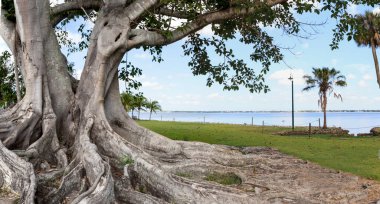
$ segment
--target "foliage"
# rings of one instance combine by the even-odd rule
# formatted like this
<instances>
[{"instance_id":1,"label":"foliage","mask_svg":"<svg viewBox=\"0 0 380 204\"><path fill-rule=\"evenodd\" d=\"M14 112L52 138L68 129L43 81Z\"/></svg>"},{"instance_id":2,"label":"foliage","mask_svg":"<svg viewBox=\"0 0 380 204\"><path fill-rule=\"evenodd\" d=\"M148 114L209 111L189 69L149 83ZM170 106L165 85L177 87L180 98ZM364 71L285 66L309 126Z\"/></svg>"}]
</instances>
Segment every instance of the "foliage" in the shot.
<instances>
[{"instance_id":1,"label":"foliage","mask_svg":"<svg viewBox=\"0 0 380 204\"><path fill-rule=\"evenodd\" d=\"M136 94L134 100L134 104L138 112L138 119L140 119L140 113L143 109L143 111L147 110L145 108L147 104L147 100L146 97L143 96L143 93L139 92L141 93Z\"/></svg>"},{"instance_id":2,"label":"foliage","mask_svg":"<svg viewBox=\"0 0 380 204\"><path fill-rule=\"evenodd\" d=\"M360 15L356 16L357 25L358 25L355 29L355 33L353 38L358 45L359 46L371 46L371 42L374 42L374 46L376 47L380 46L380 15L378 14L374 14L370 11L366 11L364 15ZM349 40L351 40L350 37Z\"/></svg>"},{"instance_id":3,"label":"foliage","mask_svg":"<svg viewBox=\"0 0 380 204\"><path fill-rule=\"evenodd\" d=\"M282 131L290 131L291 127L266 126L263 130L261 126L250 126L222 124L179 122L143 121L139 121L139 124L156 132L176 140L182 140L185 136L191 141L195 141L204 142L212 144L218 144L234 146L261 146L272 147L280 150L281 152L295 156L302 159L314 162L326 167L356 174L368 178L375 179L380 181L380 166L378 154L380 138L367 138L349 137L342 139L342 137L336 137L328 135L312 136L310 139L308 135L302 136L281 136L273 134ZM295 130L307 130L308 127L295 127Z\"/></svg>"},{"instance_id":4,"label":"foliage","mask_svg":"<svg viewBox=\"0 0 380 204\"><path fill-rule=\"evenodd\" d=\"M149 111L150 113L150 117L153 112L156 113L156 111L160 111L161 107L158 101L153 100L149 100L140 92L136 94L133 93L129 91L130 92L125 92L121 93L120 98L121 96L121 101L124 107L127 112L132 112L132 116L133 118L133 113L134 111L138 111L138 119L140 119L140 112L143 111Z\"/></svg>"},{"instance_id":5,"label":"foliage","mask_svg":"<svg viewBox=\"0 0 380 204\"><path fill-rule=\"evenodd\" d=\"M146 105L146 107L150 114L149 120L151 120L151 116L153 112L156 113L156 111L160 111L162 110L161 106L158 101L152 100L148 100L145 105Z\"/></svg>"},{"instance_id":6,"label":"foliage","mask_svg":"<svg viewBox=\"0 0 380 204\"><path fill-rule=\"evenodd\" d=\"M123 105L124 108L127 112L132 111L135 109L134 100L134 95L130 92L124 92L120 94L121 98L121 101Z\"/></svg>"},{"instance_id":7,"label":"foliage","mask_svg":"<svg viewBox=\"0 0 380 204\"><path fill-rule=\"evenodd\" d=\"M127 61L127 57L128 55L126 53L126 60L122 60L121 63L121 65L119 71L119 79L125 82L126 92L131 92L134 88L134 90L138 90L141 86L142 85L141 82L138 81L134 78L142 75L142 70L139 68L135 66L130 62ZM125 63L125 67L124 65Z\"/></svg>"},{"instance_id":8,"label":"foliage","mask_svg":"<svg viewBox=\"0 0 380 204\"><path fill-rule=\"evenodd\" d=\"M218 0L202 0L198 1L178 0L164 0L158 5L143 14L132 26L146 31L154 31L164 36L169 40L174 37L174 31L185 31L192 28L191 23L196 22L202 15L219 12L226 12L230 9L246 11L255 11L245 15L235 15L222 20L210 23L214 35L208 38L195 32L205 26L189 33L183 46L184 54L190 57L189 67L194 75L203 75L207 76L206 86L211 86L215 84L221 84L224 90L238 90L242 87L246 88L251 92L266 92L270 90L265 81L265 76L272 64L280 62L283 58L281 48L267 32L265 26L283 30L288 36L301 36L305 30L305 23L297 20L296 15L308 13L320 14L322 12L330 12L330 17L337 20L337 24L334 30L334 35L331 45L332 49L337 49L340 41L347 35L348 39L353 39L355 28L358 24L354 16L347 11L350 4L361 4L373 7L377 4L379 0L321 0L307 1L301 0L283 1L275 6L268 5L268 1ZM56 27L58 36L61 45L68 47L69 52L77 52L88 48L89 38L91 31L84 21L78 29L82 36L82 40L78 42L68 39L68 34L64 26L70 22L96 20L98 9L90 9L87 14L82 10L71 11L63 21ZM126 65L120 67L119 78L126 83L127 91L140 87L141 83L135 80L134 76L141 75L142 70L125 60ZM252 45L250 58L254 63L255 67L234 55L233 50L227 47L226 42L237 38L241 43ZM163 62L162 53L165 45L158 44L156 45L143 45L137 46L152 55L152 61ZM217 62L210 61L211 50L220 58ZM164 8L167 12L161 12Z\"/></svg>"},{"instance_id":9,"label":"foliage","mask_svg":"<svg viewBox=\"0 0 380 204\"><path fill-rule=\"evenodd\" d=\"M120 159L120 163L123 165L133 164L134 162L134 161L130 156L126 155L124 156Z\"/></svg>"},{"instance_id":10,"label":"foliage","mask_svg":"<svg viewBox=\"0 0 380 204\"><path fill-rule=\"evenodd\" d=\"M0 58L0 107L4 108L10 106L15 103L17 102L17 98L16 91L15 83L14 66L11 62L11 55L8 51L4 51L6 52L1 53Z\"/></svg>"},{"instance_id":11,"label":"foliage","mask_svg":"<svg viewBox=\"0 0 380 204\"><path fill-rule=\"evenodd\" d=\"M7 19L13 22L16 22L15 11L15 9L14 5L13 0L1 0L1 9L4 9L6 11L5 14L4 14Z\"/></svg>"}]
</instances>

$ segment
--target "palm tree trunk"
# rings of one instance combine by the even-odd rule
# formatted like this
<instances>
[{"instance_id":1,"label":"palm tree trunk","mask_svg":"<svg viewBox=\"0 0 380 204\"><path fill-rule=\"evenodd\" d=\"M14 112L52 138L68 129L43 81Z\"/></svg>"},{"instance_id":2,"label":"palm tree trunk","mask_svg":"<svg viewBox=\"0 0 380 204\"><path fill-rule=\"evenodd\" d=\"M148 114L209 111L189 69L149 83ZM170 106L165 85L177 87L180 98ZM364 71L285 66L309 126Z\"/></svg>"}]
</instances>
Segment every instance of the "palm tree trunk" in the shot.
<instances>
[{"instance_id":1,"label":"palm tree trunk","mask_svg":"<svg viewBox=\"0 0 380 204\"><path fill-rule=\"evenodd\" d=\"M138 109L138 120L140 120L140 113L141 109Z\"/></svg>"},{"instance_id":2,"label":"palm tree trunk","mask_svg":"<svg viewBox=\"0 0 380 204\"><path fill-rule=\"evenodd\" d=\"M152 110L150 112L149 120L151 120Z\"/></svg>"},{"instance_id":3,"label":"palm tree trunk","mask_svg":"<svg viewBox=\"0 0 380 204\"><path fill-rule=\"evenodd\" d=\"M371 44L372 52L374 60L376 73L377 81L377 82L379 86L380 89L380 77L379 64L377 56L375 43L374 39L371 39Z\"/></svg>"},{"instance_id":4,"label":"palm tree trunk","mask_svg":"<svg viewBox=\"0 0 380 204\"><path fill-rule=\"evenodd\" d=\"M326 92L324 92L323 95L322 107L324 115L324 120L323 129L327 129L327 121L326 117L327 119L326 115L327 103L327 99Z\"/></svg>"}]
</instances>

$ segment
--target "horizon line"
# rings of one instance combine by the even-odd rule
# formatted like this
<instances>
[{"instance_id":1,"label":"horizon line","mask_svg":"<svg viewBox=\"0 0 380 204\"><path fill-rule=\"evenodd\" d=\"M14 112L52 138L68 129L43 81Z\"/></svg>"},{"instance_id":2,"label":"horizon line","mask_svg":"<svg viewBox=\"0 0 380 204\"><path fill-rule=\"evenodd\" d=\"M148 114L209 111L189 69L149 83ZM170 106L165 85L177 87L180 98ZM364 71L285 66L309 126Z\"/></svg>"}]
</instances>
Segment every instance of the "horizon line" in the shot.
<instances>
[{"instance_id":1,"label":"horizon line","mask_svg":"<svg viewBox=\"0 0 380 204\"><path fill-rule=\"evenodd\" d=\"M291 110L240 110L236 111L222 110L213 111L201 110L164 110L159 112L292 112ZM328 110L325 112L380 112L380 110L375 110L357 109L353 109L351 110ZM298 111L293 111L296 112L323 112L320 110L296 110ZM144 111L147 112L149 111ZM160 111L156 111L158 112Z\"/></svg>"}]
</instances>

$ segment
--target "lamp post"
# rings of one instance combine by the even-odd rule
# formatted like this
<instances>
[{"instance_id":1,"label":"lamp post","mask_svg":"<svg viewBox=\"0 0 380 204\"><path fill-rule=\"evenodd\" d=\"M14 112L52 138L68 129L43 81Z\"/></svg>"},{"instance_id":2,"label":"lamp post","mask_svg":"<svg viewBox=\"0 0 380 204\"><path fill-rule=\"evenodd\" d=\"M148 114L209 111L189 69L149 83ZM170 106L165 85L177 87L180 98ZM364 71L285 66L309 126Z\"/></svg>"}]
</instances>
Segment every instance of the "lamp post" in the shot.
<instances>
[{"instance_id":1,"label":"lamp post","mask_svg":"<svg viewBox=\"0 0 380 204\"><path fill-rule=\"evenodd\" d=\"M294 83L292 75L289 75L291 76L287 79L291 80L292 96L292 129L294 132L294 90L293 86L294 88Z\"/></svg>"}]
</instances>

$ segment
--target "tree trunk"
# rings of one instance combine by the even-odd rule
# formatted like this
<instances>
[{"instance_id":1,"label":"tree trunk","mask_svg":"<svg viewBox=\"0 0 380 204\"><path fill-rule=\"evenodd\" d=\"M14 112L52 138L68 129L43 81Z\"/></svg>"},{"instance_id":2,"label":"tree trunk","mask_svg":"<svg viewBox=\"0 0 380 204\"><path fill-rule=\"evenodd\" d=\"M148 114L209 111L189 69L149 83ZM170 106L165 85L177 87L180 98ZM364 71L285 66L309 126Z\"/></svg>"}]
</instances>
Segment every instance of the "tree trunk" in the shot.
<instances>
[{"instance_id":1,"label":"tree trunk","mask_svg":"<svg viewBox=\"0 0 380 204\"><path fill-rule=\"evenodd\" d=\"M379 64L376 51L376 46L375 42L376 43L374 39L371 39L371 45L373 57L375 66L376 74L377 82L380 88L380 75Z\"/></svg>"},{"instance_id":2,"label":"tree trunk","mask_svg":"<svg viewBox=\"0 0 380 204\"><path fill-rule=\"evenodd\" d=\"M150 111L149 120L151 120L152 110Z\"/></svg>"},{"instance_id":3,"label":"tree trunk","mask_svg":"<svg viewBox=\"0 0 380 204\"><path fill-rule=\"evenodd\" d=\"M17 65L15 63L14 67L15 79L16 93L17 101L18 103L21 99L20 85L19 80L19 70Z\"/></svg>"},{"instance_id":4,"label":"tree trunk","mask_svg":"<svg viewBox=\"0 0 380 204\"><path fill-rule=\"evenodd\" d=\"M327 129L327 119L326 115L327 109L327 97L326 92L323 92L323 100L321 104L322 104L322 109L324 116L324 118L323 129Z\"/></svg>"},{"instance_id":5,"label":"tree trunk","mask_svg":"<svg viewBox=\"0 0 380 204\"><path fill-rule=\"evenodd\" d=\"M13 108L0 113L0 190L8 188L18 194L20 203L181 203L270 203L283 202L306 203L330 202L370 203L379 193L380 185L375 182L355 177L348 174L337 174L313 164L307 163L268 148L243 148L188 142L174 141L139 126L128 115L121 104L117 69L124 54L128 49L126 45L134 12L104 0L105 5L98 13L98 18L92 32L84 69L78 86L73 83L67 71L67 61L60 51L53 27L49 20L49 1L35 0L15 0L18 38L18 52L13 54L18 57L26 86L26 93L23 99ZM233 174L242 184L226 186L204 179L212 173L218 173L224 176ZM324 187L329 182L329 188Z\"/></svg>"}]
</instances>

